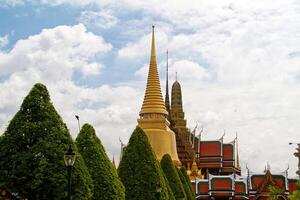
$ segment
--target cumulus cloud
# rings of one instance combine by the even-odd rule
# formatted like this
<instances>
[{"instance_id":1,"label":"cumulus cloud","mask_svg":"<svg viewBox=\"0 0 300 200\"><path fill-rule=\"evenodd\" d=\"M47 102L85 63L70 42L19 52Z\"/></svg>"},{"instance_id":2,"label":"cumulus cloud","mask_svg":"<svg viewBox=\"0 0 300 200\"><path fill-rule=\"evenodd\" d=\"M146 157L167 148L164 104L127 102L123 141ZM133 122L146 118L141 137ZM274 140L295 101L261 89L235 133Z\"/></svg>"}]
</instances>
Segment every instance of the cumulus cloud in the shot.
<instances>
[{"instance_id":1,"label":"cumulus cloud","mask_svg":"<svg viewBox=\"0 0 300 200\"><path fill-rule=\"evenodd\" d=\"M4 35L6 36L0 37L0 48L2 48L8 45L9 42L8 35Z\"/></svg>"},{"instance_id":2,"label":"cumulus cloud","mask_svg":"<svg viewBox=\"0 0 300 200\"><path fill-rule=\"evenodd\" d=\"M31 36L27 39L18 41L15 45L13 49L6 53L1 51L0 55L1 59L0 64L0 74L9 74L16 71L30 69L34 66L35 70L46 72L46 77L42 77L46 80L51 80L53 81L62 79L64 77L71 77L73 72L72 69L78 70L86 75L95 74L100 74L101 64L95 63L95 58L99 55L107 52L112 48L111 44L105 42L103 38L87 31L84 25L81 24L70 27L71 26L59 26L52 29L45 29L39 34Z\"/></svg>"},{"instance_id":3,"label":"cumulus cloud","mask_svg":"<svg viewBox=\"0 0 300 200\"><path fill-rule=\"evenodd\" d=\"M70 129L73 139L77 135L78 129L74 115L79 115L82 123L88 122L95 126L98 134L107 148L110 155L114 152L118 154L120 150L119 141L119 137L126 142L130 133L135 126L136 116L131 113L138 113L138 107L136 106L142 95L139 91L129 86L124 85L118 86L105 85L95 86L91 88L84 85L78 85L75 83L77 78L95 75L101 73L100 69L105 66L101 63L101 56L111 50L112 46L108 43L100 36L87 31L84 25L81 24L73 26L60 26L49 29L45 29L40 33L23 40L19 40L9 52L0 52L0 75L9 77L0 82L0 124L2 133L12 117L20 105L24 97L29 91L35 82L43 82L48 88L54 105L62 116Z\"/></svg>"},{"instance_id":4,"label":"cumulus cloud","mask_svg":"<svg viewBox=\"0 0 300 200\"><path fill-rule=\"evenodd\" d=\"M201 80L210 78L209 77L209 74L205 68L197 63L189 60L179 60L172 63L171 61L171 66L169 70L169 75L175 77L176 73L180 80L184 80L187 79L193 81Z\"/></svg>"},{"instance_id":5,"label":"cumulus cloud","mask_svg":"<svg viewBox=\"0 0 300 200\"><path fill-rule=\"evenodd\" d=\"M43 4L51 6L69 5L72 6L81 7L85 7L91 5L103 6L106 5L112 1L110 0L38 0L34 1L28 0L3 0L2 4L0 6L5 7L10 7L22 5L29 3L34 4Z\"/></svg>"},{"instance_id":6,"label":"cumulus cloud","mask_svg":"<svg viewBox=\"0 0 300 200\"><path fill-rule=\"evenodd\" d=\"M262 171L267 160L275 172L283 171L290 163L290 175L294 177L298 161L292 155L294 148L287 145L289 141L297 142L300 116L299 91L300 69L299 43L300 5L298 0L251 0L239 1L231 0L199 1L173 0L157 1L120 0L120 1L102 2L109 11L97 11L85 10L81 12L81 21L90 26L97 26L98 20L107 27L118 25L123 28L116 35L126 35L126 41L116 38L122 46L116 50L116 60L120 63L131 61L141 68L132 73L139 79L146 79L151 40L150 25L156 23L156 47L159 66L163 69L166 48L170 50L170 80L174 80L176 70L182 87L184 107L189 127L193 127L197 120L205 129L203 136L206 140L220 138L225 128L226 132L225 141L231 141L235 136L235 131L239 133L241 162L243 167L247 164L254 171ZM21 98L34 81L47 79L56 80L61 79L69 81L57 81L55 86L49 86L55 103L74 132L76 125L73 115L74 111L79 113L84 121L92 121L99 131L110 154L118 152L118 135L127 139L135 124L135 119L142 101L143 92L138 82L131 81L124 83L114 82L120 86L105 85L93 89L73 84L72 77L74 70L78 70L83 76L98 75L106 64L97 61L96 57L109 51L111 47L97 36L87 32L82 24L76 28L82 30L78 45L70 46L78 36L71 37L73 32L66 35L57 32L54 38L59 37L70 50L59 51L63 47L41 38L41 34L17 42L9 53L0 52L0 73L8 75L9 79L1 83L1 99L5 98L0 116L2 122L7 121L7 113L12 113L11 108L15 109ZM45 0L41 2L51 6L64 4L82 6L97 4L94 0L80 1L56 0L52 2ZM64 66L53 70L59 72L55 77L48 66ZM105 51L96 48L100 46L107 46ZM118 16L120 9L126 18ZM100 45L91 45L96 41ZM28 40L35 45L27 44ZM13 68L2 68L9 65ZM16 92L19 96L13 99ZM142 20L136 20L137 15ZM85 42L85 37L90 42Z\"/></svg>"},{"instance_id":7,"label":"cumulus cloud","mask_svg":"<svg viewBox=\"0 0 300 200\"><path fill-rule=\"evenodd\" d=\"M87 11L82 11L78 20L82 23L88 26L95 26L103 29L107 29L112 27L116 25L118 21L118 18L117 18L113 15L111 11L107 10L97 11L93 11L85 10Z\"/></svg>"},{"instance_id":8,"label":"cumulus cloud","mask_svg":"<svg viewBox=\"0 0 300 200\"><path fill-rule=\"evenodd\" d=\"M167 46L171 52L170 57L170 80L174 79L175 71L179 71L178 78L182 85L184 105L189 126L193 127L197 121L203 125L205 130L204 139L215 139L220 137L225 129L227 133L225 138L228 142L233 139L236 131L239 133L240 143L240 155L243 167L247 164L254 171L262 171L266 162L270 161L273 171L278 172L283 171L290 164L290 175L295 176L297 161L293 154L293 148L288 145L289 141L297 141L298 120L300 116L300 108L297 102L299 98L299 65L300 59L297 55L299 40L297 29L299 29L299 2L291 0L287 1L241 2L228 0L215 2L201 1L190 3L179 1L171 5L171 1L165 1L156 6L154 2L138 2L134 0L127 0L129 8L135 10L142 10L146 13L159 17L173 25L173 31L168 31L166 43L162 46ZM119 55L132 55L132 57L143 57L141 50L144 45L142 41L146 40L144 36L128 44L119 51ZM144 75L146 70L145 65L137 71L135 75ZM158 57L162 55L163 51L158 50ZM275 159L279 157L284 159Z\"/></svg>"},{"instance_id":9,"label":"cumulus cloud","mask_svg":"<svg viewBox=\"0 0 300 200\"><path fill-rule=\"evenodd\" d=\"M141 59L146 57L148 58L149 56L151 44L151 33L144 35L136 41L127 44L123 47L118 50L118 58L123 59ZM168 36L167 33L162 29L163 30L158 30L155 34L156 40L156 50L157 54L160 54L167 51Z\"/></svg>"}]
</instances>

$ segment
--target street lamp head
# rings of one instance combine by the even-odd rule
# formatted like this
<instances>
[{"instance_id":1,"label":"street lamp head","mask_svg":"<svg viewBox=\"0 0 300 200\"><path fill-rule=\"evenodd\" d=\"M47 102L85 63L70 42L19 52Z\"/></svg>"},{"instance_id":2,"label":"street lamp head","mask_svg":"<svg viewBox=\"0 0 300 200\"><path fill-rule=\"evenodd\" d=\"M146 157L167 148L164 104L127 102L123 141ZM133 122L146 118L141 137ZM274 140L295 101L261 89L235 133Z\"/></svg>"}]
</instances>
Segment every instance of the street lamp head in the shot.
<instances>
[{"instance_id":1,"label":"street lamp head","mask_svg":"<svg viewBox=\"0 0 300 200\"><path fill-rule=\"evenodd\" d=\"M162 191L162 186L161 188L160 183L157 183L156 190L157 193L161 193Z\"/></svg>"},{"instance_id":2,"label":"street lamp head","mask_svg":"<svg viewBox=\"0 0 300 200\"><path fill-rule=\"evenodd\" d=\"M73 166L75 162L76 157L75 153L72 148L70 144L64 156L64 161L66 166Z\"/></svg>"}]
</instances>

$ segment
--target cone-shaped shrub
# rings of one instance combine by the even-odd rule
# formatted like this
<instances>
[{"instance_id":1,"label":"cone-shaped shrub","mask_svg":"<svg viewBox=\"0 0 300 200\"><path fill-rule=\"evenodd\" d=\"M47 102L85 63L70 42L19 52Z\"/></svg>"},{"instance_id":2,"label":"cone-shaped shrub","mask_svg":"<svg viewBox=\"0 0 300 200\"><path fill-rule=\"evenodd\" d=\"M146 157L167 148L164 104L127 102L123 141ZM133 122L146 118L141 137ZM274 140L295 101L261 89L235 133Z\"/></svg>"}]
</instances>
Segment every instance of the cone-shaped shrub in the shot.
<instances>
[{"instance_id":1,"label":"cone-shaped shrub","mask_svg":"<svg viewBox=\"0 0 300 200\"><path fill-rule=\"evenodd\" d=\"M0 187L17 196L27 199L66 199L67 195L67 178L66 167L64 161L64 154L70 144L76 154L76 161L72 171L72 193L73 199L90 199L92 195L92 181L84 162L73 141L66 126L50 101L50 96L45 86L41 84L35 84L24 100L20 109L12 119L1 139L0 148Z\"/></svg>"},{"instance_id":2,"label":"cone-shaped shrub","mask_svg":"<svg viewBox=\"0 0 300 200\"><path fill-rule=\"evenodd\" d=\"M164 174L165 174L171 188L175 197L175 199L186 199L186 197L183 185L177 172L177 170L173 163L173 162L169 154L165 154L162 158L161 162L160 162L162 170L163 170Z\"/></svg>"},{"instance_id":3,"label":"cone-shaped shrub","mask_svg":"<svg viewBox=\"0 0 300 200\"><path fill-rule=\"evenodd\" d=\"M125 187L126 200L139 200L143 199L152 200L158 199L165 200L174 199L171 192L170 195L161 169L154 153L151 147L147 137L143 130L138 126L134 131L131 136L128 144L124 152L118 168L119 176ZM159 188L161 188L161 192L159 192Z\"/></svg>"},{"instance_id":4,"label":"cone-shaped shrub","mask_svg":"<svg viewBox=\"0 0 300 200\"><path fill-rule=\"evenodd\" d=\"M125 189L118 176L116 169L110 161L100 140L96 135L94 128L90 124L85 124L82 128L76 139L76 143L77 147L83 158L91 176L93 181L94 186L94 190L93 199L96 200L121 200L125 199Z\"/></svg>"},{"instance_id":5,"label":"cone-shaped shrub","mask_svg":"<svg viewBox=\"0 0 300 200\"><path fill-rule=\"evenodd\" d=\"M164 177L164 181L165 181L167 187L167 191L169 195L169 200L175 200L175 197L171 188L165 175L162 170L163 169L161 169L163 177Z\"/></svg>"},{"instance_id":6,"label":"cone-shaped shrub","mask_svg":"<svg viewBox=\"0 0 300 200\"><path fill-rule=\"evenodd\" d=\"M192 186L190 179L188 175L185 167L181 167L180 170L182 174L185 178L186 182L188 185L193 196L195 196L193 191Z\"/></svg>"},{"instance_id":7,"label":"cone-shaped shrub","mask_svg":"<svg viewBox=\"0 0 300 200\"><path fill-rule=\"evenodd\" d=\"M186 199L189 200L195 200L195 198L191 190L190 189L188 184L184 176L179 168L177 168L177 171L180 178L181 182L183 185L186 196Z\"/></svg>"}]
</instances>

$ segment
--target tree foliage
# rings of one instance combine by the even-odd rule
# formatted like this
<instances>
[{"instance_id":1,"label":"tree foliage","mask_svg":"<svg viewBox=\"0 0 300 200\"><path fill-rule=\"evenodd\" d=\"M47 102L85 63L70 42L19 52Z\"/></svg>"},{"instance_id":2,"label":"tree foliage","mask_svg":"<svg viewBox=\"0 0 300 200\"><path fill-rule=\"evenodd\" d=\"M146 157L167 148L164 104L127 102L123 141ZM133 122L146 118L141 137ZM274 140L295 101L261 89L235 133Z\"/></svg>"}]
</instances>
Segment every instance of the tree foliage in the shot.
<instances>
[{"instance_id":1,"label":"tree foliage","mask_svg":"<svg viewBox=\"0 0 300 200\"><path fill-rule=\"evenodd\" d=\"M125 199L125 189L118 176L116 169L110 161L100 140L96 135L94 128L90 124L85 124L82 128L76 139L76 144L78 149L81 154L90 173L93 181L94 186L94 190L93 199L96 200L102 199L100 200L121 200Z\"/></svg>"},{"instance_id":2,"label":"tree foliage","mask_svg":"<svg viewBox=\"0 0 300 200\"><path fill-rule=\"evenodd\" d=\"M165 154L162 158L161 163L160 161L161 167L166 177L175 197L175 199L186 199L186 196L183 185L178 174L176 167L175 167L171 158L169 154Z\"/></svg>"},{"instance_id":3,"label":"tree foliage","mask_svg":"<svg viewBox=\"0 0 300 200\"><path fill-rule=\"evenodd\" d=\"M268 187L268 191L270 196L269 195L268 200L278 200L280 197L284 195L284 189L280 188L276 186L271 185Z\"/></svg>"},{"instance_id":4,"label":"tree foliage","mask_svg":"<svg viewBox=\"0 0 300 200\"><path fill-rule=\"evenodd\" d=\"M180 178L181 182L183 185L186 196L186 199L189 200L194 200L195 198L192 192L189 187L189 183L187 183L186 179L179 168L177 168L177 171Z\"/></svg>"},{"instance_id":5,"label":"tree foliage","mask_svg":"<svg viewBox=\"0 0 300 200\"><path fill-rule=\"evenodd\" d=\"M189 177L187 173L187 171L185 167L181 167L180 170L185 179L188 186L190 190L192 195L194 196L192 197L196 196L194 194L193 188L192 190L192 185Z\"/></svg>"},{"instance_id":6,"label":"tree foliage","mask_svg":"<svg viewBox=\"0 0 300 200\"><path fill-rule=\"evenodd\" d=\"M71 145L77 156L72 175L72 187L73 199L91 199L93 186L92 181L83 160L74 143L65 124L51 103L49 94L45 86L39 83L34 85L30 92L25 98L19 110L10 122L0 141L0 188L4 189L10 193L28 199L65 199L67 194L67 180L66 167L63 160L64 154L68 146Z\"/></svg>"},{"instance_id":7,"label":"tree foliage","mask_svg":"<svg viewBox=\"0 0 300 200\"><path fill-rule=\"evenodd\" d=\"M129 142L124 152L118 168L118 172L121 179L125 187L126 199L131 200L139 200L144 199L151 200L158 199L165 200L174 199L172 193L168 192L168 187L161 169L155 155L153 151L146 135L140 127L136 127L130 138ZM159 192L159 188L161 188L161 192Z\"/></svg>"}]
</instances>

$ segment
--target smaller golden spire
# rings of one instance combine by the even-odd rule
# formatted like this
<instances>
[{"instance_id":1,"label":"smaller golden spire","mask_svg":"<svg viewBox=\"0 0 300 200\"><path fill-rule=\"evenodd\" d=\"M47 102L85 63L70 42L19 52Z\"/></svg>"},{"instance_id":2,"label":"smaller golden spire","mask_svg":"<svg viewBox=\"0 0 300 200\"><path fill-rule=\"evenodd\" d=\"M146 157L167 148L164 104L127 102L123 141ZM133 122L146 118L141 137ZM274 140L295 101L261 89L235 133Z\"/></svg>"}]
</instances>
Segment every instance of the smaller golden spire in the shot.
<instances>
[{"instance_id":1,"label":"smaller golden spire","mask_svg":"<svg viewBox=\"0 0 300 200\"><path fill-rule=\"evenodd\" d=\"M189 175L191 180L196 179L196 178L203 179L204 176L202 175L201 170L200 168L199 170L196 162L194 158L191 169L189 170L187 171L189 171Z\"/></svg>"}]
</instances>

